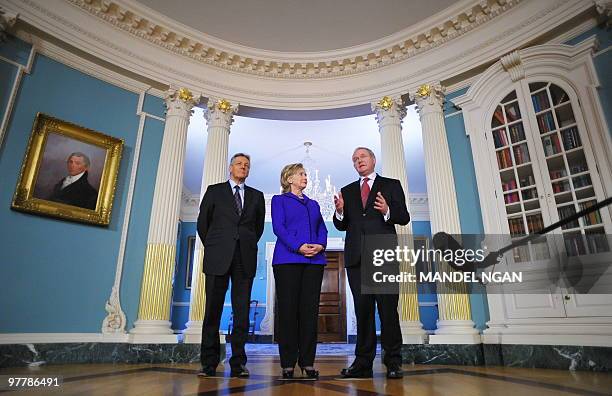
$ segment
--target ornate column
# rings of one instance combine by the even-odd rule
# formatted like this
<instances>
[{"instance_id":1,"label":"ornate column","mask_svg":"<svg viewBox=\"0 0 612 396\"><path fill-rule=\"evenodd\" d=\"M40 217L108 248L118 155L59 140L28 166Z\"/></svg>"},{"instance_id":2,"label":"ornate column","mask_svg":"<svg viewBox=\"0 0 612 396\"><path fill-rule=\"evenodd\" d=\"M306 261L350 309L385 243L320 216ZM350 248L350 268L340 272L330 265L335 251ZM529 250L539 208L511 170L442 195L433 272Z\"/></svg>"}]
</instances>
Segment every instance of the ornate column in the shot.
<instances>
[{"instance_id":1,"label":"ornate column","mask_svg":"<svg viewBox=\"0 0 612 396\"><path fill-rule=\"evenodd\" d=\"M461 230L451 160L445 128L443 112L444 90L440 85L422 85L411 98L417 103L422 127L425 165L432 235L440 231L444 231L450 234L460 234ZM471 310L469 296L464 284L459 284L451 290L447 289L444 284L438 284L438 290L437 294L439 313L435 335L430 336L430 343L446 344L451 343L472 344L481 342L479 333L474 327L474 323L471 319ZM439 271L451 271L447 264L442 263Z\"/></svg>"},{"instance_id":2,"label":"ornate column","mask_svg":"<svg viewBox=\"0 0 612 396\"><path fill-rule=\"evenodd\" d=\"M11 13L1 7L0 8L0 43L6 42L7 38L7 31L11 29L15 24L18 18L18 14Z\"/></svg>"},{"instance_id":3,"label":"ornate column","mask_svg":"<svg viewBox=\"0 0 612 396\"><path fill-rule=\"evenodd\" d=\"M185 148L188 128L192 108L197 101L189 90L182 88L176 91L169 91L165 100L167 109L165 127L157 173L144 267L138 315L135 326L130 332L130 341L134 343L175 343L177 339L170 327L170 314L172 291L172 284L175 265L176 246L182 187Z\"/></svg>"},{"instance_id":4,"label":"ornate column","mask_svg":"<svg viewBox=\"0 0 612 396\"><path fill-rule=\"evenodd\" d=\"M230 102L224 99L209 98L206 110L204 114L207 124L208 137L205 155L205 160L200 195L200 201L209 185L225 181L228 177L228 151L230 128L233 121L233 115L238 111L238 105L233 106ZM205 298L205 276L202 271L204 248L201 240L196 237L196 247L192 277L192 285L190 297L189 320L184 331L184 343L201 343L202 322L204 316Z\"/></svg>"},{"instance_id":5,"label":"ornate column","mask_svg":"<svg viewBox=\"0 0 612 396\"><path fill-rule=\"evenodd\" d=\"M381 147L382 175L399 180L406 194L406 200L408 206L408 181L404 151L404 147L401 132L401 123L406 114L406 110L400 98L391 98L386 96L376 103L372 103L372 110L375 111L381 137ZM398 307L403 339L403 343L420 344L425 342L426 334L422 327L419 316L418 295L416 283L403 282L400 287L399 305ZM413 249L412 229L411 223L405 226L396 226L399 246L408 246ZM401 271L415 273L415 266L407 262L401 262Z\"/></svg>"}]
</instances>

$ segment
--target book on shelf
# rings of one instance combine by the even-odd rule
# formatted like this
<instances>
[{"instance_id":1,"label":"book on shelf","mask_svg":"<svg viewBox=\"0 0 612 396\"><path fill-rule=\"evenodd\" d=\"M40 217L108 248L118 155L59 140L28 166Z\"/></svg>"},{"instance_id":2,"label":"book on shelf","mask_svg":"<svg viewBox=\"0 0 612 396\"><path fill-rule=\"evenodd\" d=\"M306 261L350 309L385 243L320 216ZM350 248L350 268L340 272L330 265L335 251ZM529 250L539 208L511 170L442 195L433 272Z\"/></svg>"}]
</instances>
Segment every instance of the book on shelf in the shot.
<instances>
[{"instance_id":1,"label":"book on shelf","mask_svg":"<svg viewBox=\"0 0 612 396\"><path fill-rule=\"evenodd\" d=\"M501 129L493 131L493 138L495 147L498 148L509 145L508 144L508 143L504 129Z\"/></svg>"},{"instance_id":2,"label":"book on shelf","mask_svg":"<svg viewBox=\"0 0 612 396\"><path fill-rule=\"evenodd\" d=\"M502 112L501 106L498 106L494 112L492 121L492 125L493 127L505 124L505 121L504 116Z\"/></svg>"},{"instance_id":3,"label":"book on shelf","mask_svg":"<svg viewBox=\"0 0 612 396\"><path fill-rule=\"evenodd\" d=\"M516 192L515 192L508 194L504 195L504 199L506 204L509 204L514 203L519 201L518 193Z\"/></svg>"},{"instance_id":4,"label":"book on shelf","mask_svg":"<svg viewBox=\"0 0 612 396\"><path fill-rule=\"evenodd\" d=\"M517 188L516 181L514 180L513 180L506 182L502 183L502 187L503 191L513 190Z\"/></svg>"},{"instance_id":5,"label":"book on shelf","mask_svg":"<svg viewBox=\"0 0 612 396\"><path fill-rule=\"evenodd\" d=\"M582 234L572 234L565 237L565 243L566 251L568 256L575 256L580 255L585 253L585 249L582 240Z\"/></svg>"},{"instance_id":6,"label":"book on shelf","mask_svg":"<svg viewBox=\"0 0 612 396\"><path fill-rule=\"evenodd\" d=\"M551 180L553 180L564 177L568 174L567 173L564 168L560 170L553 170L549 171L549 173Z\"/></svg>"},{"instance_id":7,"label":"book on shelf","mask_svg":"<svg viewBox=\"0 0 612 396\"><path fill-rule=\"evenodd\" d=\"M520 117L520 111L518 108L518 103L514 103L509 105L505 105L506 114L507 116L508 122L517 121Z\"/></svg>"},{"instance_id":8,"label":"book on shelf","mask_svg":"<svg viewBox=\"0 0 612 396\"><path fill-rule=\"evenodd\" d=\"M532 95L532 101L534 108L535 112L539 112L550 107L548 96L546 91L542 91L540 92Z\"/></svg>"},{"instance_id":9,"label":"book on shelf","mask_svg":"<svg viewBox=\"0 0 612 396\"><path fill-rule=\"evenodd\" d=\"M535 188L530 188L532 189L523 190L522 193L523 200L529 200L535 198L537 194L537 192Z\"/></svg>"},{"instance_id":10,"label":"book on shelf","mask_svg":"<svg viewBox=\"0 0 612 396\"><path fill-rule=\"evenodd\" d=\"M506 148L496 153L499 167L500 169L504 169L509 167L513 165L512 160L510 152L508 148Z\"/></svg>"},{"instance_id":11,"label":"book on shelf","mask_svg":"<svg viewBox=\"0 0 612 396\"><path fill-rule=\"evenodd\" d=\"M589 175L586 174L576 177L575 176L572 180L574 187L574 189L576 189L584 187L591 186L591 180Z\"/></svg>"},{"instance_id":12,"label":"book on shelf","mask_svg":"<svg viewBox=\"0 0 612 396\"><path fill-rule=\"evenodd\" d=\"M517 166L518 165L525 163L530 161L530 158L528 149L525 143L514 147L514 153Z\"/></svg>"},{"instance_id":13,"label":"book on shelf","mask_svg":"<svg viewBox=\"0 0 612 396\"><path fill-rule=\"evenodd\" d=\"M542 138L543 147L544 147L545 156L550 156L558 153L561 152L561 146L557 135L555 132L555 134L547 136Z\"/></svg>"},{"instance_id":14,"label":"book on shelf","mask_svg":"<svg viewBox=\"0 0 612 396\"><path fill-rule=\"evenodd\" d=\"M589 251L592 253L607 252L611 250L608 243L608 238L606 234L602 231L596 230L590 230L586 234L586 239Z\"/></svg>"},{"instance_id":15,"label":"book on shelf","mask_svg":"<svg viewBox=\"0 0 612 396\"><path fill-rule=\"evenodd\" d=\"M570 166L570 170L571 174L575 174L587 171L588 169L588 165L587 167L586 163L580 163L582 164L578 164Z\"/></svg>"},{"instance_id":16,"label":"book on shelf","mask_svg":"<svg viewBox=\"0 0 612 396\"><path fill-rule=\"evenodd\" d=\"M521 187L525 187L530 186L535 184L535 181L533 175L529 175L520 179L519 178L520 185Z\"/></svg>"},{"instance_id":17,"label":"book on shelf","mask_svg":"<svg viewBox=\"0 0 612 396\"><path fill-rule=\"evenodd\" d=\"M542 219L540 215L534 215L532 216L527 216L527 226L530 234L537 232L543 229L544 228Z\"/></svg>"},{"instance_id":18,"label":"book on shelf","mask_svg":"<svg viewBox=\"0 0 612 396\"><path fill-rule=\"evenodd\" d=\"M510 136L512 143L516 143L520 141L525 140L525 136L523 128L522 123L518 123L513 125L509 127Z\"/></svg>"},{"instance_id":19,"label":"book on shelf","mask_svg":"<svg viewBox=\"0 0 612 396\"><path fill-rule=\"evenodd\" d=\"M571 205L558 208L557 209L560 220L563 220L571 216L576 213L576 209L572 203ZM562 226L562 229L565 229L578 227L578 223L576 220Z\"/></svg>"},{"instance_id":20,"label":"book on shelf","mask_svg":"<svg viewBox=\"0 0 612 396\"><path fill-rule=\"evenodd\" d=\"M576 127L572 127L562 131L563 143L565 150L570 150L582 146L581 141Z\"/></svg>"},{"instance_id":21,"label":"book on shelf","mask_svg":"<svg viewBox=\"0 0 612 396\"><path fill-rule=\"evenodd\" d=\"M553 120L552 113L549 111L545 113L537 116L538 128L539 126L540 133L545 133L555 129L554 118Z\"/></svg>"},{"instance_id":22,"label":"book on shelf","mask_svg":"<svg viewBox=\"0 0 612 396\"><path fill-rule=\"evenodd\" d=\"M513 219L508 219L508 222L511 236L516 236L525 234L524 230L524 226L523 219L521 218L515 218Z\"/></svg>"},{"instance_id":23,"label":"book on shelf","mask_svg":"<svg viewBox=\"0 0 612 396\"><path fill-rule=\"evenodd\" d=\"M586 225L592 225L601 223L601 214L600 216L599 210L592 212L582 217L585 224ZM580 203L579 204L580 211L584 210L594 205L595 205L596 201L589 201Z\"/></svg>"}]
</instances>

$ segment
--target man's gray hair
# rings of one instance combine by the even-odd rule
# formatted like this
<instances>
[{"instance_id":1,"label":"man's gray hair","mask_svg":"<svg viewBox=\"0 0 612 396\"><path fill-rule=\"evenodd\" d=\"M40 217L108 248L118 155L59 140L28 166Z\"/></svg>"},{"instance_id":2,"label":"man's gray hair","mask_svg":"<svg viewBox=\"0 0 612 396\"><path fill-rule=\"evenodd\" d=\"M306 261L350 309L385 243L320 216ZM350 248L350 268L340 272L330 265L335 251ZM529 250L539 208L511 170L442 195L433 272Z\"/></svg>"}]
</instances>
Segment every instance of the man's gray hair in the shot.
<instances>
[{"instance_id":1,"label":"man's gray hair","mask_svg":"<svg viewBox=\"0 0 612 396\"><path fill-rule=\"evenodd\" d=\"M81 152L74 152L69 155L68 160L72 157L78 157L82 158L87 168L91 167L90 166L90 161L89 157L85 154Z\"/></svg>"},{"instance_id":2,"label":"man's gray hair","mask_svg":"<svg viewBox=\"0 0 612 396\"><path fill-rule=\"evenodd\" d=\"M372 158L376 159L376 157L373 151L370 149L366 147L358 147L354 150L353 154L358 150L362 149L368 152Z\"/></svg>"},{"instance_id":3,"label":"man's gray hair","mask_svg":"<svg viewBox=\"0 0 612 396\"><path fill-rule=\"evenodd\" d=\"M250 163L250 155L249 155L245 153L240 152L233 155L230 160L230 165L232 165L234 161L237 157L244 157L248 159Z\"/></svg>"}]
</instances>

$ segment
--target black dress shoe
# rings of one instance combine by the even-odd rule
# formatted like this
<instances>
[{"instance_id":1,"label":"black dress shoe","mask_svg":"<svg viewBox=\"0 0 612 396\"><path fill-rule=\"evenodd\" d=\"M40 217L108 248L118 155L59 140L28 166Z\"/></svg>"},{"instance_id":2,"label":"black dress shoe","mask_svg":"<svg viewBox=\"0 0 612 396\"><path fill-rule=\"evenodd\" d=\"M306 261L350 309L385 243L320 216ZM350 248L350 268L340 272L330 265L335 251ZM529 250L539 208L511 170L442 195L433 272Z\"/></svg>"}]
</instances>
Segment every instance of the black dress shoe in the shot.
<instances>
[{"instance_id":1,"label":"black dress shoe","mask_svg":"<svg viewBox=\"0 0 612 396\"><path fill-rule=\"evenodd\" d=\"M392 379L399 379L403 378L403 372L400 366L394 365L392 365L387 368L387 378Z\"/></svg>"},{"instance_id":2,"label":"black dress shoe","mask_svg":"<svg viewBox=\"0 0 612 396\"><path fill-rule=\"evenodd\" d=\"M282 371L282 378L285 379L293 379L294 377L294 369L287 368L283 368Z\"/></svg>"},{"instance_id":3,"label":"black dress shoe","mask_svg":"<svg viewBox=\"0 0 612 396\"><path fill-rule=\"evenodd\" d=\"M231 368L230 375L232 377L247 378L250 376L250 372L248 370L244 365L240 365L240 366Z\"/></svg>"},{"instance_id":4,"label":"black dress shoe","mask_svg":"<svg viewBox=\"0 0 612 396\"><path fill-rule=\"evenodd\" d=\"M372 368L365 368L367 367L353 365L347 368L341 369L341 374L343 378L373 378L373 373Z\"/></svg>"},{"instance_id":5,"label":"black dress shoe","mask_svg":"<svg viewBox=\"0 0 612 396\"><path fill-rule=\"evenodd\" d=\"M310 379L318 379L319 377L319 371L314 369L301 368L302 374L304 376Z\"/></svg>"},{"instance_id":6,"label":"black dress shoe","mask_svg":"<svg viewBox=\"0 0 612 396\"><path fill-rule=\"evenodd\" d=\"M197 374L198 376L207 377L211 377L216 376L216 369L213 367L207 366L205 366L201 368Z\"/></svg>"}]
</instances>

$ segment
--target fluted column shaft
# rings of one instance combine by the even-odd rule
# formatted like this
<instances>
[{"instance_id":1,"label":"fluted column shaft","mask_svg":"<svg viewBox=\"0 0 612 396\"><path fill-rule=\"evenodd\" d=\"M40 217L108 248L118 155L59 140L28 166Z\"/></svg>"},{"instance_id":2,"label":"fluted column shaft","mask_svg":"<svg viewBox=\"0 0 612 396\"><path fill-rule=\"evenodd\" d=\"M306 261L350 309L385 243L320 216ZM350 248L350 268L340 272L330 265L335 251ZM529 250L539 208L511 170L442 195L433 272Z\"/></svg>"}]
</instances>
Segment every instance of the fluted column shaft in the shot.
<instances>
[{"instance_id":1,"label":"fluted column shaft","mask_svg":"<svg viewBox=\"0 0 612 396\"><path fill-rule=\"evenodd\" d=\"M167 109L165 126L157 174L151 214L141 290L138 317L134 327L131 331L134 342L177 342L170 327L170 312L172 292L172 282L175 264L176 246L176 239L180 209L185 149L190 116L195 102L191 93L184 88L174 92L169 92L165 101Z\"/></svg>"},{"instance_id":2,"label":"fluted column shaft","mask_svg":"<svg viewBox=\"0 0 612 396\"><path fill-rule=\"evenodd\" d=\"M233 121L233 116L238 109L238 105L232 106L226 101L209 98L208 105L204 115L207 122L207 130L208 134L200 196L201 200L209 185L226 181L228 176L228 154L230 127ZM205 276L202 271L204 250L202 242L197 238L192 277L192 283L188 323L184 332L184 342L191 343L197 343L201 342L202 323L204 315L205 299Z\"/></svg>"},{"instance_id":3,"label":"fluted column shaft","mask_svg":"<svg viewBox=\"0 0 612 396\"><path fill-rule=\"evenodd\" d=\"M417 102L422 128L425 166L432 235L440 231L444 231L450 234L460 234L461 230L452 165L445 127L443 111L444 89L439 85L424 85L419 88L413 98ZM438 328L435 335L430 336L430 343L480 343L480 338L472 320L469 296L464 284L454 285L453 290L448 290L444 284L438 284L437 294L439 315ZM439 270L444 271L451 271L446 263L441 263Z\"/></svg>"},{"instance_id":4,"label":"fluted column shaft","mask_svg":"<svg viewBox=\"0 0 612 396\"><path fill-rule=\"evenodd\" d=\"M373 111L375 111L381 137L381 152L382 172L383 176L394 178L399 180L406 195L406 199L408 202L408 180L402 135L402 121L406 114L406 110L400 98L394 99L385 96L380 102L371 104ZM416 284L407 282L400 285L399 305L398 307L403 340L404 343L425 343L425 332L420 321L418 301L418 294ZM399 246L408 246L413 249L412 228L410 222L405 226L396 226ZM415 272L415 267L407 262L401 262L400 266L402 272Z\"/></svg>"}]
</instances>

